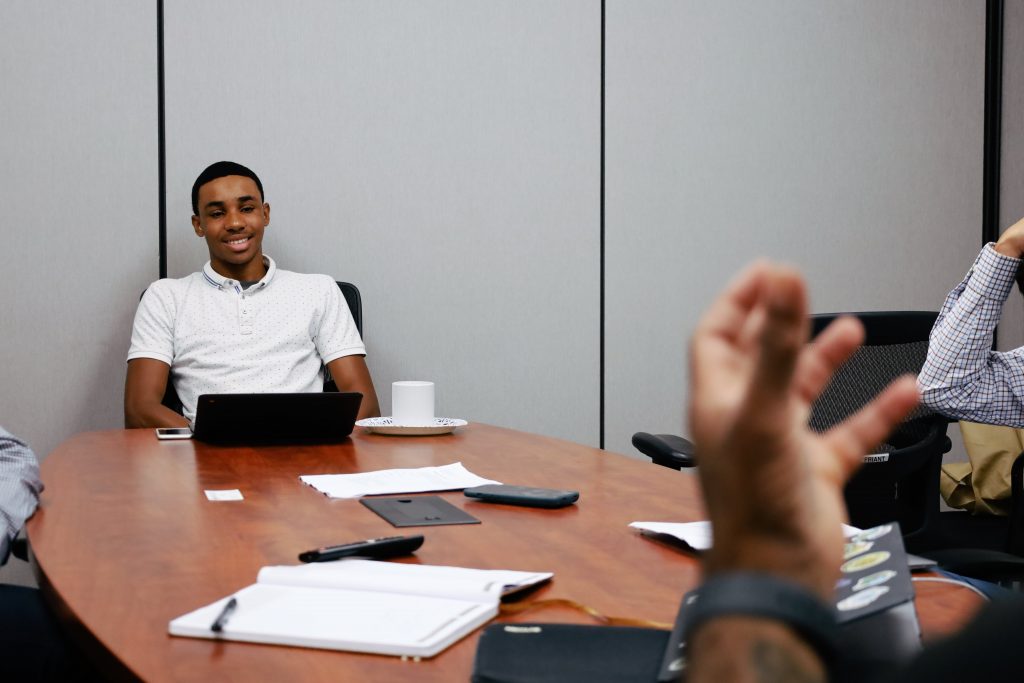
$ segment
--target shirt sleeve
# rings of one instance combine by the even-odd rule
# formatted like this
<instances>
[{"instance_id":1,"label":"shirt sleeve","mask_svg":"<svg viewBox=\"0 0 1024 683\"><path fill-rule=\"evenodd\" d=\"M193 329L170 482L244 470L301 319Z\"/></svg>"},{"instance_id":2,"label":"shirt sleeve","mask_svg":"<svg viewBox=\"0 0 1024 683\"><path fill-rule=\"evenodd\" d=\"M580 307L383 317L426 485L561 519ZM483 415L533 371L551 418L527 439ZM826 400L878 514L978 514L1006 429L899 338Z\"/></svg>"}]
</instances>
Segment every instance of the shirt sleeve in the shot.
<instances>
[{"instance_id":1,"label":"shirt sleeve","mask_svg":"<svg viewBox=\"0 0 1024 683\"><path fill-rule=\"evenodd\" d=\"M37 507L39 495L43 489L36 457L26 444L0 426L0 526L0 564L6 563L11 542L21 529L26 519L31 516Z\"/></svg>"},{"instance_id":2,"label":"shirt sleeve","mask_svg":"<svg viewBox=\"0 0 1024 683\"><path fill-rule=\"evenodd\" d=\"M134 319L130 347L127 360L138 358L150 358L162 361L171 366L174 355L174 317L175 305L172 293L163 281L158 281L149 287L142 297Z\"/></svg>"},{"instance_id":3,"label":"shirt sleeve","mask_svg":"<svg viewBox=\"0 0 1024 683\"><path fill-rule=\"evenodd\" d=\"M998 254L989 243L983 249L965 278L947 297L931 333L927 359L917 380L923 404L952 418L1024 428L1024 348L1008 352L992 352L993 333L999 321L1003 305L1012 289L1020 260Z\"/></svg>"},{"instance_id":4,"label":"shirt sleeve","mask_svg":"<svg viewBox=\"0 0 1024 683\"><path fill-rule=\"evenodd\" d=\"M315 329L314 342L322 361L325 365L338 358L351 355L365 355L365 348L346 301L336 283L331 278L323 276L324 298L324 310Z\"/></svg>"}]
</instances>

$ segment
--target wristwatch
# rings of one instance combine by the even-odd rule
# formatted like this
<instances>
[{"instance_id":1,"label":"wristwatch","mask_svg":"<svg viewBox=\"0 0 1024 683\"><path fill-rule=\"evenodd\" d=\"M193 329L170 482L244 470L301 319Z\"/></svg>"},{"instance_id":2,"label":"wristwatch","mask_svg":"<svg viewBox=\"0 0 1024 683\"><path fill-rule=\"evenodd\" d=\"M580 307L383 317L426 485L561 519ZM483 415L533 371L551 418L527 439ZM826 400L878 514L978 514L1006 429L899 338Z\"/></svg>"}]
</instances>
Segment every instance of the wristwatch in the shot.
<instances>
[{"instance_id":1,"label":"wristwatch","mask_svg":"<svg viewBox=\"0 0 1024 683\"><path fill-rule=\"evenodd\" d=\"M831 668L838 653L839 630L834 607L823 602L819 597L800 585L768 574L749 572L733 572L712 577L696 589L686 594L683 601L684 633L687 641L700 625L713 618L724 616L753 616L778 621L790 627L816 651L826 666Z\"/></svg>"}]
</instances>

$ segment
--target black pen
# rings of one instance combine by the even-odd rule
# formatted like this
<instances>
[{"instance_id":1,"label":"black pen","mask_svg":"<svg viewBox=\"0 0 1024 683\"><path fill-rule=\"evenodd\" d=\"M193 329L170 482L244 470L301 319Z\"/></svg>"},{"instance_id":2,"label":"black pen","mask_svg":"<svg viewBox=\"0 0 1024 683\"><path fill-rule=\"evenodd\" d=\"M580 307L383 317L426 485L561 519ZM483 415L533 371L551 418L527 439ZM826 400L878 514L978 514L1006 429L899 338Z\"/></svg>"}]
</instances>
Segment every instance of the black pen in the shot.
<instances>
[{"instance_id":1,"label":"black pen","mask_svg":"<svg viewBox=\"0 0 1024 683\"><path fill-rule=\"evenodd\" d=\"M218 633L222 632L228 620L237 607L238 603L236 597L232 596L228 601L215 620L210 627L211 631Z\"/></svg>"}]
</instances>

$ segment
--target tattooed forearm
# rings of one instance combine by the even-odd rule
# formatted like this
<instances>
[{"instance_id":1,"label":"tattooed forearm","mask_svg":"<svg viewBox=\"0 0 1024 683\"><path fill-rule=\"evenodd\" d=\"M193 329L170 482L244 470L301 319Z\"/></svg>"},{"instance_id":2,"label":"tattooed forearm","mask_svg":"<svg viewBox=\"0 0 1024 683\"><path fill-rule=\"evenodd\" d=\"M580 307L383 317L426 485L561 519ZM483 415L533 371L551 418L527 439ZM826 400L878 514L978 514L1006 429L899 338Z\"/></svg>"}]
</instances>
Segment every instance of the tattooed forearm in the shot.
<instances>
[{"instance_id":1,"label":"tattooed forearm","mask_svg":"<svg viewBox=\"0 0 1024 683\"><path fill-rule=\"evenodd\" d=\"M702 683L716 681L729 681L737 683L824 683L828 680L826 670L814 651L790 629L778 622L750 617L723 617L701 626L688 645L689 661L686 681L690 683Z\"/></svg>"},{"instance_id":2,"label":"tattooed forearm","mask_svg":"<svg viewBox=\"0 0 1024 683\"><path fill-rule=\"evenodd\" d=\"M826 679L818 661L808 662L807 652L794 652L792 647L778 641L765 639L754 641L750 648L750 656L755 680L759 683L776 683L782 681L789 683L823 683Z\"/></svg>"}]
</instances>

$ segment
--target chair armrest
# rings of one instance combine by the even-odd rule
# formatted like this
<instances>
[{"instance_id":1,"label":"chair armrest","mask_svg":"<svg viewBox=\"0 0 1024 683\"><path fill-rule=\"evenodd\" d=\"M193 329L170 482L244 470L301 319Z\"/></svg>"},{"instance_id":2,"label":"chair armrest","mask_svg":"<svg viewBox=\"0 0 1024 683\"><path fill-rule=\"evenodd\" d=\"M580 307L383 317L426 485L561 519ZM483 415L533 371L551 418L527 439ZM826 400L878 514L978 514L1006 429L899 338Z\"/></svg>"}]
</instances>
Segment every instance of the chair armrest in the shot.
<instances>
[{"instance_id":1,"label":"chair armrest","mask_svg":"<svg viewBox=\"0 0 1024 683\"><path fill-rule=\"evenodd\" d=\"M644 432L636 432L632 438L632 443L635 448L652 459L653 463L677 470L696 466L695 453L695 448L692 442L680 436L665 434L654 435Z\"/></svg>"},{"instance_id":2,"label":"chair armrest","mask_svg":"<svg viewBox=\"0 0 1024 683\"><path fill-rule=\"evenodd\" d=\"M11 542L9 549L12 556L25 561L29 561L28 541L23 528L16 537Z\"/></svg>"}]
</instances>

